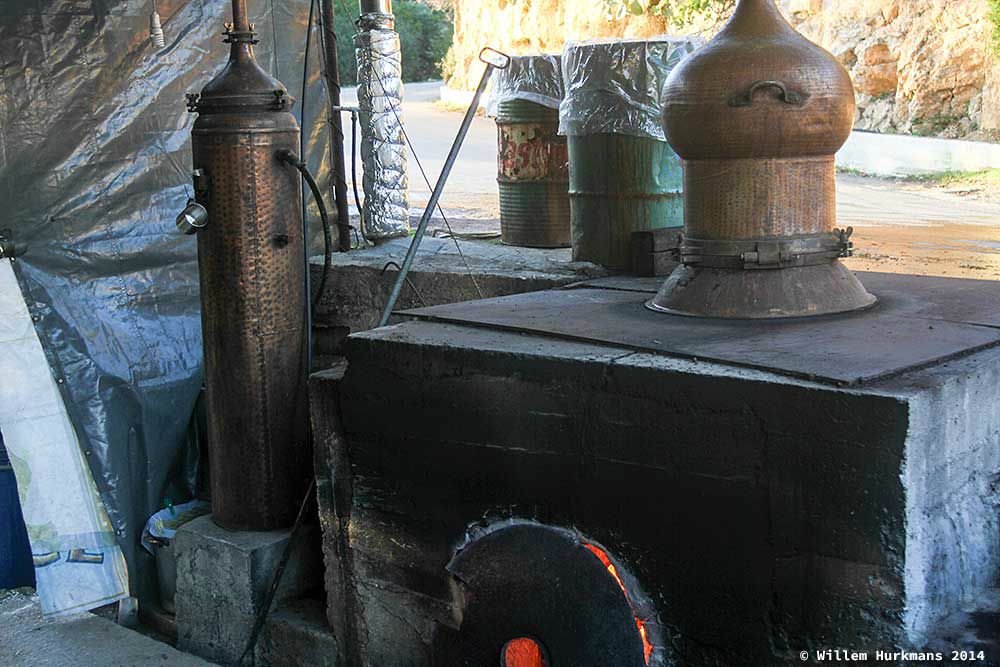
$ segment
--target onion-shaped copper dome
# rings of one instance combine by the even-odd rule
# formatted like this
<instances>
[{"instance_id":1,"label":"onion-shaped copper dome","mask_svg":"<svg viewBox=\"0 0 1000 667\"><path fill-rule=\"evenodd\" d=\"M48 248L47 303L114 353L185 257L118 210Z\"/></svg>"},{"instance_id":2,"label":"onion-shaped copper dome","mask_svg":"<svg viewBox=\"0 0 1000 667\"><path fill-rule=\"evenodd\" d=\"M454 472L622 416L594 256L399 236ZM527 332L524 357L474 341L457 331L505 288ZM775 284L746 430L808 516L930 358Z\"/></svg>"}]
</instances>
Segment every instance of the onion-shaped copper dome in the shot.
<instances>
[{"instance_id":1,"label":"onion-shaped copper dome","mask_svg":"<svg viewBox=\"0 0 1000 667\"><path fill-rule=\"evenodd\" d=\"M772 0L741 0L729 24L710 42L678 66L667 81L664 96L664 124L668 141L685 163L685 229L680 251L682 263L648 307L658 311L710 317L763 319L837 313L868 307L876 300L838 259L851 253L850 230L836 230L834 155L850 135L855 111L854 91L848 73L832 55L803 37L785 21Z\"/></svg>"}]
</instances>

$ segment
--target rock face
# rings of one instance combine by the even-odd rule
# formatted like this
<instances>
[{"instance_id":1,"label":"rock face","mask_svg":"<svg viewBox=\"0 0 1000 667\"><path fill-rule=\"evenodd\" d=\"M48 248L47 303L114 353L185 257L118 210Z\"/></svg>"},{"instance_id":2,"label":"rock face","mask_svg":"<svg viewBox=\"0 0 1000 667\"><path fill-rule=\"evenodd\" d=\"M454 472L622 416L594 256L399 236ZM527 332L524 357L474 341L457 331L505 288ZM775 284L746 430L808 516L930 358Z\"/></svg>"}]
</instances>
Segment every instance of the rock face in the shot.
<instances>
[{"instance_id":1,"label":"rock face","mask_svg":"<svg viewBox=\"0 0 1000 667\"><path fill-rule=\"evenodd\" d=\"M560 53L567 40L607 37L642 37L666 33L668 28L663 20L655 17L627 17L621 20L612 20L602 2L575 2L571 0L455 0L455 27L453 47L448 59L446 71L453 66L448 82L454 88L474 89L483 68L478 63L478 54L483 47L490 46L504 50L512 55L524 55L536 53Z\"/></svg>"},{"instance_id":2,"label":"rock face","mask_svg":"<svg viewBox=\"0 0 1000 667\"><path fill-rule=\"evenodd\" d=\"M1000 78L990 71L998 68L989 52L992 24L988 19L988 0L786 0L783 4L795 26L808 37L834 53L850 71L858 93L858 127L872 130L953 137L982 136L983 130L997 129L997 111L983 112L987 80Z\"/></svg>"},{"instance_id":3,"label":"rock face","mask_svg":"<svg viewBox=\"0 0 1000 667\"><path fill-rule=\"evenodd\" d=\"M779 4L798 30L837 56L850 71L858 94L857 128L885 132L983 139L997 136L1000 125L1000 59L990 54L992 28L987 0L780 0ZM479 51L486 44L518 54L560 51L565 40L604 37L641 37L668 32L668 26L658 18L639 17L611 20L602 2L573 2L569 0L456 0L456 27L451 59L454 69L449 81L453 87L472 87L481 70L474 65Z\"/></svg>"}]
</instances>

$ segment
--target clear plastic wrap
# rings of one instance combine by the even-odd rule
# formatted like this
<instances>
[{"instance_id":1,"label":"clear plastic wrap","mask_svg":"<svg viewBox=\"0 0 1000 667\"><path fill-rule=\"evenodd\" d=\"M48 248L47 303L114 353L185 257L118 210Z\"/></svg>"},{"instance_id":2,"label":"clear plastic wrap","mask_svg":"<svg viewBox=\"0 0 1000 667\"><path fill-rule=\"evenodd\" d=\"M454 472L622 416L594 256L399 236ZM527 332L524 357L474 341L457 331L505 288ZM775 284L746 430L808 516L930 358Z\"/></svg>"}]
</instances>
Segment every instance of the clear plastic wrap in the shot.
<instances>
[{"instance_id":1,"label":"clear plastic wrap","mask_svg":"<svg viewBox=\"0 0 1000 667\"><path fill-rule=\"evenodd\" d=\"M550 108L559 109L564 96L562 68L562 56L557 54L540 54L527 56L512 56L510 66L504 70L495 70L492 76L492 86L486 110L487 116L496 117L501 103L517 100L529 101Z\"/></svg>"},{"instance_id":2,"label":"clear plastic wrap","mask_svg":"<svg viewBox=\"0 0 1000 667\"><path fill-rule=\"evenodd\" d=\"M361 21L361 31L355 38L358 67L358 94L362 140L361 151L363 164L364 212L364 232L367 239L379 240L408 235L410 230L408 195L407 151L403 132L401 108L403 93L400 37L394 30L379 26L370 18L382 15L366 15Z\"/></svg>"},{"instance_id":3,"label":"clear plastic wrap","mask_svg":"<svg viewBox=\"0 0 1000 667\"><path fill-rule=\"evenodd\" d=\"M697 38L664 36L638 40L606 39L568 43L563 54L562 62L565 96L560 106L560 134L571 136L599 134L621 134L666 141L661 122L661 99L665 82L671 70L701 43Z\"/></svg>"}]
</instances>

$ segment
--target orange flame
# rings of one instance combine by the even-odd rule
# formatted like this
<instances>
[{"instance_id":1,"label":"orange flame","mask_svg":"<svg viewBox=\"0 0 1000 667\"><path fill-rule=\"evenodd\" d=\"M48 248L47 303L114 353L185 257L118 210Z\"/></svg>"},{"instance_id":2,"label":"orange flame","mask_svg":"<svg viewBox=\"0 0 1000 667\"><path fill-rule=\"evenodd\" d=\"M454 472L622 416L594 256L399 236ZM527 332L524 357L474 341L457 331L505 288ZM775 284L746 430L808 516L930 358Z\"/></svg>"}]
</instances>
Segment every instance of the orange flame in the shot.
<instances>
[{"instance_id":1,"label":"orange flame","mask_svg":"<svg viewBox=\"0 0 1000 667\"><path fill-rule=\"evenodd\" d=\"M602 563L618 584L629 603L631 608L632 604L627 591L621 578L606 552L595 546L590 544L583 545L594 554ZM647 632L644 621L635 615L635 622L639 633L643 643L645 664L649 665L653 649L652 645L648 639Z\"/></svg>"},{"instance_id":2,"label":"orange flame","mask_svg":"<svg viewBox=\"0 0 1000 667\"><path fill-rule=\"evenodd\" d=\"M540 647L534 640L522 637L508 642L504 649L504 667L547 667Z\"/></svg>"}]
</instances>

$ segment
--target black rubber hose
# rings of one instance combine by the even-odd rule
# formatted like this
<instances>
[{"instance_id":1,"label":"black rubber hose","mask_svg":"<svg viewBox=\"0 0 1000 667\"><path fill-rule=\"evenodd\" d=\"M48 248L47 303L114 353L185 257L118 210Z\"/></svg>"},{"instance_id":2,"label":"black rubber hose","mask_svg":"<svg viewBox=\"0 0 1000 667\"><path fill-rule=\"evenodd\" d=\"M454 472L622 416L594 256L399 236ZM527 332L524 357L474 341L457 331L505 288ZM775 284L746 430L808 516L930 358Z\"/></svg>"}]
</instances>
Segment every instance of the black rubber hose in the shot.
<instances>
[{"instance_id":1,"label":"black rubber hose","mask_svg":"<svg viewBox=\"0 0 1000 667\"><path fill-rule=\"evenodd\" d=\"M357 169L357 141L358 119L357 111L351 111L352 125L352 153L351 157L352 183L355 202L359 215L362 237L368 240L366 233L366 223L364 219L364 212L362 206L358 188Z\"/></svg>"},{"instance_id":2,"label":"black rubber hose","mask_svg":"<svg viewBox=\"0 0 1000 667\"><path fill-rule=\"evenodd\" d=\"M317 309L324 295L332 265L332 230L325 204L318 185L307 166L293 153L287 149L278 152L277 156L279 160L293 166L299 171L309 187L319 210L324 234L324 265L318 292L313 301L313 310ZM350 225L341 225L349 228Z\"/></svg>"},{"instance_id":3,"label":"black rubber hose","mask_svg":"<svg viewBox=\"0 0 1000 667\"><path fill-rule=\"evenodd\" d=\"M313 496L316 482L314 477L311 482L299 509L291 531L271 580L260 609L255 619L246 647L235 664L240 667L253 653L286 568L293 552L296 540L305 521L310 500Z\"/></svg>"}]
</instances>

